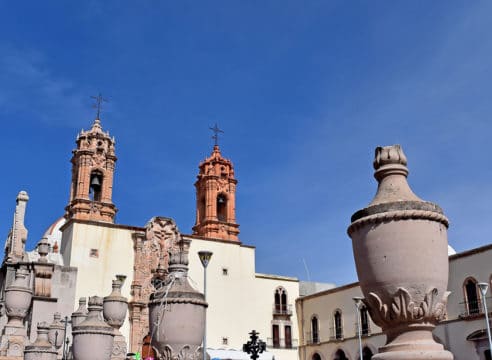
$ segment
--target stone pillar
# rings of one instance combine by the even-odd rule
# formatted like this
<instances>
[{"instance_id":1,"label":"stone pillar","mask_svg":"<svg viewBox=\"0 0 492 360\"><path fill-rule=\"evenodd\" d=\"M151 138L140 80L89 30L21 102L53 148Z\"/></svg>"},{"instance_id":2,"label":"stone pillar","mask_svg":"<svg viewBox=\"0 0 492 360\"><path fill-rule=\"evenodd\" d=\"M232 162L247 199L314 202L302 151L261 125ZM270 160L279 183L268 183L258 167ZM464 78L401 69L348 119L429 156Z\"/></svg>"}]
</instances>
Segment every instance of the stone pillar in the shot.
<instances>
[{"instance_id":1,"label":"stone pillar","mask_svg":"<svg viewBox=\"0 0 492 360\"><path fill-rule=\"evenodd\" d=\"M102 319L103 301L102 297L94 296L89 298L89 313L87 319L74 328L72 332L73 338L72 348L74 360L110 360L113 348L114 334L113 328L107 324Z\"/></svg>"},{"instance_id":2,"label":"stone pillar","mask_svg":"<svg viewBox=\"0 0 492 360\"><path fill-rule=\"evenodd\" d=\"M126 276L121 275L117 275L117 279L112 281L112 293L108 296L104 298L103 305L103 313L105 321L111 326L113 327L115 335L111 359L114 360L124 360L126 357L127 349L127 345L124 337L119 330L125 320L128 307L128 300L120 294Z\"/></svg>"},{"instance_id":3,"label":"stone pillar","mask_svg":"<svg viewBox=\"0 0 492 360\"><path fill-rule=\"evenodd\" d=\"M30 345L26 346L24 353L24 360L57 360L57 352L52 346L49 340L49 327L46 322L42 322L37 324L37 338L35 342ZM60 341L63 342L63 337Z\"/></svg>"},{"instance_id":4,"label":"stone pillar","mask_svg":"<svg viewBox=\"0 0 492 360\"><path fill-rule=\"evenodd\" d=\"M22 267L16 271L14 282L5 290L5 301L6 311L8 318L8 322L5 326L3 332L0 342L0 356L6 356L15 359L22 359L25 345L27 341L27 333L23 322L31 306L32 292L29 286L29 271Z\"/></svg>"},{"instance_id":5,"label":"stone pillar","mask_svg":"<svg viewBox=\"0 0 492 360\"><path fill-rule=\"evenodd\" d=\"M354 213L348 233L352 240L354 254L360 286L365 297L364 301L374 322L381 328L387 337L387 344L379 349L380 353L374 356L373 360L448 360L453 358L451 353L444 350L442 345L434 341L432 331L440 320L445 318L446 312L448 271L447 238L448 221L439 206L422 200L413 193L407 182L408 171L406 158L400 146L377 147L374 163L375 177L379 184L376 196L367 207Z\"/></svg>"}]
</instances>

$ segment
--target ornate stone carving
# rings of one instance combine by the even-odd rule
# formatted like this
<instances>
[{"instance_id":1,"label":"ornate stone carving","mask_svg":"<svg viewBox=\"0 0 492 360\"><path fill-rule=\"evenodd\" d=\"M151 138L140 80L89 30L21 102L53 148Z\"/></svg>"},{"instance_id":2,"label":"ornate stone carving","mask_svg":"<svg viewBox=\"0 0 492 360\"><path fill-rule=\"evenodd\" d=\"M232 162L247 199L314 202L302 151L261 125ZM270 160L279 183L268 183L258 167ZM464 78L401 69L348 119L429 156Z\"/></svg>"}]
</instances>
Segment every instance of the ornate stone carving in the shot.
<instances>
[{"instance_id":1,"label":"ornate stone carving","mask_svg":"<svg viewBox=\"0 0 492 360\"><path fill-rule=\"evenodd\" d=\"M372 320L383 329L393 325L397 322L405 322L412 321L436 322L445 319L446 315L446 309L447 299L450 293L449 290L445 292L441 299L438 298L438 289L434 288L426 293L423 300L419 303L412 300L412 296L409 291L403 288L399 288L390 301L385 303L375 292L370 292L367 298L363 300L370 312Z\"/></svg>"},{"instance_id":2,"label":"ornate stone carving","mask_svg":"<svg viewBox=\"0 0 492 360\"><path fill-rule=\"evenodd\" d=\"M134 249L135 253L134 274L131 290L132 299L129 304L129 313L131 329L130 334L130 349L135 352L141 350L143 339L149 332L148 316L149 316L147 304L150 296L155 289L153 283L157 279L164 279L167 272L169 260L169 250L177 248L177 243L180 238L180 233L173 219L162 217L153 217L146 225L145 233L138 233L134 234Z\"/></svg>"}]
</instances>

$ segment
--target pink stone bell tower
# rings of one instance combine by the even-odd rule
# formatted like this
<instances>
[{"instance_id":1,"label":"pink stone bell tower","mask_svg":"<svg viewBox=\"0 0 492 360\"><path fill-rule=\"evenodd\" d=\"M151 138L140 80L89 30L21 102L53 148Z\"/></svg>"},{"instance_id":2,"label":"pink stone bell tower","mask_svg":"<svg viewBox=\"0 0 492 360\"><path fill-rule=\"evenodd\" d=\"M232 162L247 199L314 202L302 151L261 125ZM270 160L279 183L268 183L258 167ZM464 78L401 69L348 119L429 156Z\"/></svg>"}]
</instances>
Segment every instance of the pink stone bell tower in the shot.
<instances>
[{"instance_id":1,"label":"pink stone bell tower","mask_svg":"<svg viewBox=\"0 0 492 360\"><path fill-rule=\"evenodd\" d=\"M117 210L112 201L113 178L116 159L114 148L115 144L115 140L109 136L109 132L104 132L98 117L94 121L91 129L87 131L82 130L77 137L76 143L77 147L73 152L73 156L71 160L72 166L72 176L70 196L70 201L66 208L65 219L89 220L113 223Z\"/></svg>"},{"instance_id":2,"label":"pink stone bell tower","mask_svg":"<svg viewBox=\"0 0 492 360\"><path fill-rule=\"evenodd\" d=\"M193 228L193 235L209 238L233 241L238 243L239 226L236 222L235 211L235 197L237 181L234 176L234 168L232 162L222 156L217 142L213 149L212 155L200 163L199 168L199 173L195 184L197 205L196 212L196 222Z\"/></svg>"}]
</instances>

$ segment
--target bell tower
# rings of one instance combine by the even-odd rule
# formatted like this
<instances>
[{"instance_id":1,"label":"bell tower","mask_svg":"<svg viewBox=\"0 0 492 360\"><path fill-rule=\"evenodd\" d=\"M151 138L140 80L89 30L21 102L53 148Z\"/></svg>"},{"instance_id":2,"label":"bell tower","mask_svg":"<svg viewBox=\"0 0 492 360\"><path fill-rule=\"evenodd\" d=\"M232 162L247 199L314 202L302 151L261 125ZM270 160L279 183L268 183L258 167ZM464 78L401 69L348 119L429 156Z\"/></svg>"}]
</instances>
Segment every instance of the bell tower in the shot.
<instances>
[{"instance_id":1,"label":"bell tower","mask_svg":"<svg viewBox=\"0 0 492 360\"><path fill-rule=\"evenodd\" d=\"M70 219L89 220L113 223L117 210L115 206L112 202L112 196L113 180L116 158L114 150L115 140L109 136L109 132L103 132L100 121L98 116L94 121L91 129L87 131L82 130L78 135L76 140L77 148L72 152L73 154L71 161L72 165L72 175L70 195L70 200L66 209L65 218Z\"/></svg>"},{"instance_id":2,"label":"bell tower","mask_svg":"<svg viewBox=\"0 0 492 360\"><path fill-rule=\"evenodd\" d=\"M197 206L196 211L196 221L192 234L208 238L227 240L239 242L238 236L239 232L239 226L236 222L235 211L235 196L237 181L234 176L234 169L231 161L222 157L217 141L210 156L199 164L199 172L196 183L195 181Z\"/></svg>"}]
</instances>

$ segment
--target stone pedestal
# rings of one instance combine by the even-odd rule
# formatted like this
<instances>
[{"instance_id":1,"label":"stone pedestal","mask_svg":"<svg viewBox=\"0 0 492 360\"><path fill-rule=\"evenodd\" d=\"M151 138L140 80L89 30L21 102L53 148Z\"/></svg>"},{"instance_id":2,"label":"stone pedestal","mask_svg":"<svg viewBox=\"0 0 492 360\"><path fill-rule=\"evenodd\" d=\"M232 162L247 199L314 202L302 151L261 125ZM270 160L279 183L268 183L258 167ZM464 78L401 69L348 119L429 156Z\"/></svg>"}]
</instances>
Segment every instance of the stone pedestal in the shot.
<instances>
[{"instance_id":1,"label":"stone pedestal","mask_svg":"<svg viewBox=\"0 0 492 360\"><path fill-rule=\"evenodd\" d=\"M374 356L373 360L422 360L426 359L445 360L453 359L452 353L444 350L442 345L434 341L432 331L440 320L445 318L446 312L448 271L447 238L448 221L439 206L422 200L413 193L407 182L408 171L406 158L399 145L376 148L376 157L374 162L375 176L379 184L376 196L369 205L352 216L352 222L348 229L348 233L352 239L354 254L360 286L365 297L364 301L374 322L381 328L387 337L387 344L379 349L380 353Z\"/></svg>"},{"instance_id":2,"label":"stone pedestal","mask_svg":"<svg viewBox=\"0 0 492 360\"><path fill-rule=\"evenodd\" d=\"M119 330L125 320L128 307L128 300L120 294L124 282L125 276L117 276L117 279L112 281L112 293L108 296L104 298L103 305L103 315L105 320L114 330L115 335L111 359L114 360L126 360L127 345L124 337Z\"/></svg>"}]
</instances>

